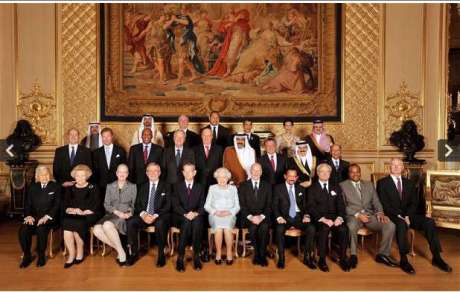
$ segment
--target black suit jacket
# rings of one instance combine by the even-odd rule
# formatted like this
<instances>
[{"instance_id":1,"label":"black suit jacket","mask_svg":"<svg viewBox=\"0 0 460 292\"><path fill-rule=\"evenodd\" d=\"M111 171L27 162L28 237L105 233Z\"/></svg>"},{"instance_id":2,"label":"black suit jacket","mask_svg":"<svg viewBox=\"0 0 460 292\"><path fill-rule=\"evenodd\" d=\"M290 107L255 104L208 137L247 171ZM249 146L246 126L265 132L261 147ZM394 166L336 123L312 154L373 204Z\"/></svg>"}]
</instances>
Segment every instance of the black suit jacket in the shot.
<instances>
[{"instance_id":1,"label":"black suit jacket","mask_svg":"<svg viewBox=\"0 0 460 292\"><path fill-rule=\"evenodd\" d=\"M192 149L199 144L200 144L201 140L200 136L196 133L188 129L187 128L185 141L184 143L184 147L187 147ZM170 132L169 131L165 140L165 147L167 147L174 146L174 142L173 138L174 134L174 131Z\"/></svg>"},{"instance_id":2,"label":"black suit jacket","mask_svg":"<svg viewBox=\"0 0 460 292\"><path fill-rule=\"evenodd\" d=\"M340 187L333 185L329 182L329 191L327 192L323 190L319 182L315 182L308 188L307 203L307 208L312 218L311 218L313 222L317 222L320 218L324 217L327 219L335 220L339 215L345 222L346 216L346 212L345 203L342 192Z\"/></svg>"},{"instance_id":3,"label":"black suit jacket","mask_svg":"<svg viewBox=\"0 0 460 292\"><path fill-rule=\"evenodd\" d=\"M288 190L286 185L283 181L283 183L276 185L273 194L273 212L274 218L282 217L286 220L290 219L289 212L290 206L290 202ZM295 183L295 192L296 202L298 207L300 211L300 215L303 217L304 215L308 214L306 206L306 199L305 199L307 195L305 189L299 185Z\"/></svg>"},{"instance_id":4,"label":"black suit jacket","mask_svg":"<svg viewBox=\"0 0 460 292\"><path fill-rule=\"evenodd\" d=\"M162 181L159 181L155 192L154 209L154 213L160 216L169 214L171 209L170 189L166 183ZM148 181L141 185L138 191L135 203L134 216L139 216L142 211L147 211L148 201L149 200L150 182Z\"/></svg>"},{"instance_id":5,"label":"black suit jacket","mask_svg":"<svg viewBox=\"0 0 460 292\"><path fill-rule=\"evenodd\" d=\"M386 176L378 181L377 186L377 191L378 195L383 207L385 214L393 221L399 220L398 215L403 217L407 216L411 217L416 215L418 203L418 197L415 186L412 181L408 179L403 177L401 178L402 186L402 200L401 200L395 184L391 176Z\"/></svg>"},{"instance_id":6,"label":"black suit jacket","mask_svg":"<svg viewBox=\"0 0 460 292\"><path fill-rule=\"evenodd\" d=\"M92 169L92 156L90 150L84 146L78 145L75 156L73 164L70 163L69 145L65 145L56 149L53 164L53 175L56 181L61 184L67 181L74 181L70 174L73 168L74 167L79 164L84 164Z\"/></svg>"},{"instance_id":7,"label":"black suit jacket","mask_svg":"<svg viewBox=\"0 0 460 292\"><path fill-rule=\"evenodd\" d=\"M265 154L258 160L262 167L262 175L261 179L268 182L273 186L284 182L284 176L286 169L287 161L284 155L276 153L276 171L274 171L271 165L269 154Z\"/></svg>"},{"instance_id":8,"label":"black suit jacket","mask_svg":"<svg viewBox=\"0 0 460 292\"><path fill-rule=\"evenodd\" d=\"M350 163L347 161L340 159L339 164L339 169L337 170L333 162L331 157L330 157L324 161L329 164L332 168L332 170L329 181L331 184L338 185L342 182L348 179L348 171Z\"/></svg>"},{"instance_id":9,"label":"black suit jacket","mask_svg":"<svg viewBox=\"0 0 460 292\"><path fill-rule=\"evenodd\" d=\"M195 179L197 182L203 186L206 193L210 185L217 183L213 176L215 170L222 166L223 156L223 149L220 145L212 144L209 152L209 156L206 160L205 152L203 144L198 145L194 150L195 156L195 161L197 173Z\"/></svg>"},{"instance_id":10,"label":"black suit jacket","mask_svg":"<svg viewBox=\"0 0 460 292\"><path fill-rule=\"evenodd\" d=\"M240 211L242 218L247 218L248 215L264 215L265 217L264 222L270 222L271 209L272 205L272 186L268 183L262 180L259 181L257 196L256 198L253 187L253 183L251 179L241 183L238 189L239 200L240 206Z\"/></svg>"},{"instance_id":11,"label":"black suit jacket","mask_svg":"<svg viewBox=\"0 0 460 292\"><path fill-rule=\"evenodd\" d=\"M179 181L183 179L182 168L184 164L188 162L195 164L195 158L193 150L187 147L183 147L180 161L179 166L176 165L175 150L175 145L169 147L164 150L163 159L163 164L164 168L163 177L165 178L166 182L170 184L174 184Z\"/></svg>"},{"instance_id":12,"label":"black suit jacket","mask_svg":"<svg viewBox=\"0 0 460 292\"><path fill-rule=\"evenodd\" d=\"M319 163L329 158L330 157L330 153L328 152L323 152L319 150L315 143L312 139L311 135L307 135L304 139L309 145L311 149L312 153L312 155L317 157ZM334 140L332 136L330 134L329 136L331 140L331 143L334 143Z\"/></svg>"},{"instance_id":13,"label":"black suit jacket","mask_svg":"<svg viewBox=\"0 0 460 292\"><path fill-rule=\"evenodd\" d=\"M143 143L139 143L130 147L129 154L128 164L129 170L129 180L133 183L139 185L144 183L149 180L146 175L146 167L149 163L154 162L160 165L161 168L163 169L162 163L163 149L162 147L156 144L151 143L151 147L149 155L146 163L144 162L143 149Z\"/></svg>"},{"instance_id":14,"label":"black suit jacket","mask_svg":"<svg viewBox=\"0 0 460 292\"><path fill-rule=\"evenodd\" d=\"M117 168L119 165L127 162L126 151L121 147L117 145L113 144L112 154L110 161L110 167L108 167L106 158L105 154L105 150L104 146L97 149L93 152L93 181L98 184L103 191L107 185L117 180L116 173Z\"/></svg>"},{"instance_id":15,"label":"black suit jacket","mask_svg":"<svg viewBox=\"0 0 460 292\"><path fill-rule=\"evenodd\" d=\"M54 221L58 221L59 212L61 201L61 189L59 184L53 181L49 181L44 189L41 188L41 183L32 183L29 187L25 203L24 217L31 216L37 220L35 222L46 215L49 215Z\"/></svg>"},{"instance_id":16,"label":"black suit jacket","mask_svg":"<svg viewBox=\"0 0 460 292\"><path fill-rule=\"evenodd\" d=\"M231 140L230 130L227 128L219 124L218 127L217 139L213 139L213 143L214 143L221 146L224 150L227 146L229 146L233 145L233 142L229 140ZM208 128L212 130L211 126L209 125L200 130Z\"/></svg>"},{"instance_id":17,"label":"black suit jacket","mask_svg":"<svg viewBox=\"0 0 460 292\"><path fill-rule=\"evenodd\" d=\"M172 198L172 204L173 212L180 216L192 211L200 214L198 215L205 215L204 207L206 196L204 189L200 184L194 181L191 192L190 197L187 193L187 187L185 181L181 180L175 184L173 193Z\"/></svg>"}]
</instances>

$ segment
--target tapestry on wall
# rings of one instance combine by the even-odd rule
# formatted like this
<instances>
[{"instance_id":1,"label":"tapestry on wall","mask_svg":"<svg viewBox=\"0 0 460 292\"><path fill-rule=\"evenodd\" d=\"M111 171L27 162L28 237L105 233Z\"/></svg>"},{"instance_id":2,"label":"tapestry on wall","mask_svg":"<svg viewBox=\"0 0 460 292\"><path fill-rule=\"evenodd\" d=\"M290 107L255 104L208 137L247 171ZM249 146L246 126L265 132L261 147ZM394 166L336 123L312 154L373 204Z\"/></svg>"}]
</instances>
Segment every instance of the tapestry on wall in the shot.
<instances>
[{"instance_id":1,"label":"tapestry on wall","mask_svg":"<svg viewBox=\"0 0 460 292\"><path fill-rule=\"evenodd\" d=\"M314 118L321 117L326 120L336 121L341 119L341 6L337 4L316 4L252 3L218 4L214 3L174 4L139 3L135 4L101 4L100 19L101 44L100 55L101 85L101 120L106 121L136 121L143 113L152 113L159 121L170 121L177 118L177 114L186 114L196 121L206 120L209 111L219 111L224 121L237 121L246 116L256 121L279 121L287 116L299 121L309 121Z\"/></svg>"}]
</instances>

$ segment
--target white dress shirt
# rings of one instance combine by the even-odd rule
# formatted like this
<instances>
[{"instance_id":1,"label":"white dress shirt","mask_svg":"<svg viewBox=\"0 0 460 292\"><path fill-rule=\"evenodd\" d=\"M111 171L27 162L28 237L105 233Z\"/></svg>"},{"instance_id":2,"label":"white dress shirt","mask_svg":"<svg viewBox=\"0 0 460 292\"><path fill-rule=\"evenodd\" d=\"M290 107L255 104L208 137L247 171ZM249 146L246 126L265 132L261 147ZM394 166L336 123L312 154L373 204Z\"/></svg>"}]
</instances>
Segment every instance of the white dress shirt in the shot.
<instances>
[{"instance_id":1,"label":"white dress shirt","mask_svg":"<svg viewBox=\"0 0 460 292\"><path fill-rule=\"evenodd\" d=\"M113 144L109 144L111 145L104 145L104 150L107 164L108 168L110 168L111 158L113 151Z\"/></svg>"},{"instance_id":2,"label":"white dress shirt","mask_svg":"<svg viewBox=\"0 0 460 292\"><path fill-rule=\"evenodd\" d=\"M71 157L72 149L73 146L74 152L75 156L76 155L78 147L78 144L70 144L68 145L69 147L68 151L69 155L69 159Z\"/></svg>"}]
</instances>

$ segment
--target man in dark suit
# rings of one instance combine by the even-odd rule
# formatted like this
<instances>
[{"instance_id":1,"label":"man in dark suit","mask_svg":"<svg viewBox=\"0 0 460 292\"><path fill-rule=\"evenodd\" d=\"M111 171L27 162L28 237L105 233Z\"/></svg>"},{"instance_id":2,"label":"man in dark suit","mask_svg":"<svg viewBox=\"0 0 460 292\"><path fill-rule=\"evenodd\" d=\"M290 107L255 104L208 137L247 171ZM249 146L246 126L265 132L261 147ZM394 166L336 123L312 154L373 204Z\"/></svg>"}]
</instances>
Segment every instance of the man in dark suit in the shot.
<instances>
[{"instance_id":1,"label":"man in dark suit","mask_svg":"<svg viewBox=\"0 0 460 292\"><path fill-rule=\"evenodd\" d=\"M197 172L196 181L204 187L206 194L210 185L217 183L213 175L215 170L222 166L223 154L223 148L220 146L212 142L213 140L212 133L210 129L206 128L201 132L202 143L195 147L194 151L195 155L195 161Z\"/></svg>"},{"instance_id":2,"label":"man in dark suit","mask_svg":"<svg viewBox=\"0 0 460 292\"><path fill-rule=\"evenodd\" d=\"M338 185L342 182L348 179L348 170L350 163L342 159L341 146L337 144L333 144L330 149L331 155L332 156L327 158L324 162L328 163L332 168L331 176L329 182L334 185Z\"/></svg>"},{"instance_id":3,"label":"man in dark suit","mask_svg":"<svg viewBox=\"0 0 460 292\"><path fill-rule=\"evenodd\" d=\"M213 110L210 114L209 119L210 124L204 128L203 127L202 131L207 128L212 130L211 131L213 139L213 143L214 143L220 146L224 149L228 146L232 145L233 144L231 140L230 130L224 126L220 125L220 117L218 112Z\"/></svg>"},{"instance_id":4,"label":"man in dark suit","mask_svg":"<svg viewBox=\"0 0 460 292\"><path fill-rule=\"evenodd\" d=\"M317 157L313 155L309 145L306 141L297 141L295 149L295 155L287 160L287 168L294 169L297 171L298 177L298 184L304 188L308 188L312 183L314 179L315 174L315 170L317 163Z\"/></svg>"},{"instance_id":5,"label":"man in dark suit","mask_svg":"<svg viewBox=\"0 0 460 292\"><path fill-rule=\"evenodd\" d=\"M103 199L105 195L106 186L111 183L117 180L116 173L118 165L126 163L126 151L120 146L113 143L113 133L112 129L108 128L104 128L101 132L103 146L97 149L93 153L93 181L98 184L102 197ZM102 203L104 201L102 198Z\"/></svg>"},{"instance_id":6,"label":"man in dark suit","mask_svg":"<svg viewBox=\"0 0 460 292\"><path fill-rule=\"evenodd\" d=\"M279 259L277 264L277 268L284 269L285 265L285 256L284 252L285 248L285 231L291 228L296 228L302 231L305 241L303 263L307 266L312 269L316 268L313 252L313 247L315 232L315 228L311 221L311 217L306 207L306 190L296 183L298 178L296 169L286 169L285 182L276 186L273 193L273 214L276 220L276 237L278 248Z\"/></svg>"},{"instance_id":7,"label":"man in dark suit","mask_svg":"<svg viewBox=\"0 0 460 292\"><path fill-rule=\"evenodd\" d=\"M167 240L167 234L169 227L171 205L169 187L165 182L160 181L161 169L159 165L155 163L148 163L146 171L148 179L146 183L142 184L138 191L136 199L133 217L127 220L127 231L128 243L131 253L126 265L132 266L137 261L139 253L138 248L139 244L138 239L138 232L149 226L155 226L155 235L158 247L158 254L157 267L162 267L166 264L166 260L164 252L164 248Z\"/></svg>"},{"instance_id":8,"label":"man in dark suit","mask_svg":"<svg viewBox=\"0 0 460 292\"><path fill-rule=\"evenodd\" d=\"M331 184L329 180L332 169L328 164L322 162L317 168L318 181L312 184L308 190L307 202L308 210L309 211L318 231L318 237L319 257L318 266L323 273L329 271L326 261L326 256L329 232L334 230L337 234L340 257L339 266L345 271L349 271L350 268L346 253L348 244L348 229L345 220L346 216L346 212L344 200L340 187Z\"/></svg>"},{"instance_id":9,"label":"man in dark suit","mask_svg":"<svg viewBox=\"0 0 460 292\"><path fill-rule=\"evenodd\" d=\"M200 255L203 227L204 207L206 195L202 186L193 180L196 174L195 165L191 163L185 163L183 166L183 179L177 182L175 186L172 198L173 214L173 225L180 229L180 233L178 253L178 257L176 265L176 270L180 272L185 271L185 265L184 260L186 244L191 238L193 249L193 253L194 269L199 271L202 267L200 260Z\"/></svg>"},{"instance_id":10,"label":"man in dark suit","mask_svg":"<svg viewBox=\"0 0 460 292\"><path fill-rule=\"evenodd\" d=\"M19 230L19 240L23 253L23 257L19 268L27 268L32 262L31 248L33 235L37 234L37 250L38 256L37 267L45 266L46 261L45 252L46 250L49 230L54 226L58 220L61 197L59 184L50 180L50 174L49 170L46 166L40 165L36 168L35 175L37 182L31 184L29 188L25 203L24 216L24 221Z\"/></svg>"},{"instance_id":11,"label":"man in dark suit","mask_svg":"<svg viewBox=\"0 0 460 292\"><path fill-rule=\"evenodd\" d=\"M183 180L182 167L185 163L195 163L195 159L193 150L189 148L184 146L185 138L185 133L181 130L175 130L173 139L174 143L170 146L166 148L164 152L163 159L164 173L165 181L172 186L177 182Z\"/></svg>"},{"instance_id":12,"label":"man in dark suit","mask_svg":"<svg viewBox=\"0 0 460 292\"><path fill-rule=\"evenodd\" d=\"M270 184L261 180L262 168L259 163L254 163L251 167L251 178L240 185L238 189L240 208L240 212L244 228L248 228L251 241L254 248L254 253L253 264L264 266L262 267L268 266L268 262L266 258L268 239L268 233L270 225L270 220L272 200L272 188Z\"/></svg>"},{"instance_id":13,"label":"man in dark suit","mask_svg":"<svg viewBox=\"0 0 460 292\"><path fill-rule=\"evenodd\" d=\"M92 159L90 150L82 145L78 145L79 140L79 130L73 128L68 131L68 138L69 144L58 148L55 151L54 159L53 164L53 173L54 177L58 183L64 187L69 187L75 184L74 180L70 174L74 166L80 164L84 164L91 168L92 168Z\"/></svg>"},{"instance_id":14,"label":"man in dark suit","mask_svg":"<svg viewBox=\"0 0 460 292\"><path fill-rule=\"evenodd\" d=\"M185 138L184 147L187 147L192 149L196 146L200 144L200 136L196 133L189 129L189 118L185 115L180 115L178 119L179 130L182 130L185 134ZM165 140L165 147L168 147L174 145L174 135L175 131L172 131L167 134L167 136Z\"/></svg>"},{"instance_id":15,"label":"man in dark suit","mask_svg":"<svg viewBox=\"0 0 460 292\"><path fill-rule=\"evenodd\" d=\"M129 180L139 186L148 181L146 174L146 165L152 162L156 163L162 167L163 148L160 146L151 142L152 140L152 130L149 128L145 128L142 133L142 137L143 143L141 143L131 146L129 152L128 166L129 168Z\"/></svg>"},{"instance_id":16,"label":"man in dark suit","mask_svg":"<svg viewBox=\"0 0 460 292\"><path fill-rule=\"evenodd\" d=\"M312 151L313 155L317 157L319 163L322 162L330 156L330 146L334 145L334 140L332 136L326 132L322 119L316 119L313 121L312 132L303 139L308 142Z\"/></svg>"},{"instance_id":17,"label":"man in dark suit","mask_svg":"<svg viewBox=\"0 0 460 292\"><path fill-rule=\"evenodd\" d=\"M254 150L256 154L256 159L259 159L261 156L260 137L252 132L253 128L252 121L246 118L243 122L243 127L244 133L248 138L249 144Z\"/></svg>"},{"instance_id":18,"label":"man in dark suit","mask_svg":"<svg viewBox=\"0 0 460 292\"><path fill-rule=\"evenodd\" d=\"M262 167L262 175L261 179L269 183L273 187L284 182L284 176L287 162L285 156L276 152L277 145L275 139L270 137L265 140L264 144L266 153L260 157L259 162Z\"/></svg>"},{"instance_id":19,"label":"man in dark suit","mask_svg":"<svg viewBox=\"0 0 460 292\"><path fill-rule=\"evenodd\" d=\"M407 231L409 227L418 230L423 231L429 244L433 256L431 264L446 272L451 272L452 268L443 260L440 254L442 250L441 245L436 230L436 226L433 219L416 213L418 205L418 197L415 186L412 181L403 177L404 165L401 159L393 158L390 164L390 175L379 180L377 186L377 191L385 213L396 226L396 237L399 249L400 257L400 266L403 271L410 274L415 274L415 270L409 262L406 255L409 251L409 246L407 238Z\"/></svg>"}]
</instances>

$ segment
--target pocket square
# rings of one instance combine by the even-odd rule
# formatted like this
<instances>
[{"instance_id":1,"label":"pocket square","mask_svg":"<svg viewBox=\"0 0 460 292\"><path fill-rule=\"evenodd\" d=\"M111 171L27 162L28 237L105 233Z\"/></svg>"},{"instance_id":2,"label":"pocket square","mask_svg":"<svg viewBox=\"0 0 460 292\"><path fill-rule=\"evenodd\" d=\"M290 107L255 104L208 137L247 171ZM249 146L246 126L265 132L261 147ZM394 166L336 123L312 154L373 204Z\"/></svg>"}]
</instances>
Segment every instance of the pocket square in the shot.
<instances>
[{"instance_id":1,"label":"pocket square","mask_svg":"<svg viewBox=\"0 0 460 292\"><path fill-rule=\"evenodd\" d=\"M161 196L165 196L165 193L161 193Z\"/></svg>"},{"instance_id":2,"label":"pocket square","mask_svg":"<svg viewBox=\"0 0 460 292\"><path fill-rule=\"evenodd\" d=\"M118 154L117 153L116 158L119 158L120 156L120 154Z\"/></svg>"},{"instance_id":3,"label":"pocket square","mask_svg":"<svg viewBox=\"0 0 460 292\"><path fill-rule=\"evenodd\" d=\"M301 191L298 195L298 196L302 196L303 194Z\"/></svg>"},{"instance_id":4,"label":"pocket square","mask_svg":"<svg viewBox=\"0 0 460 292\"><path fill-rule=\"evenodd\" d=\"M56 192L49 192L48 195L52 195Z\"/></svg>"},{"instance_id":5,"label":"pocket square","mask_svg":"<svg viewBox=\"0 0 460 292\"><path fill-rule=\"evenodd\" d=\"M332 191L330 192L332 196L336 196L338 194L334 191Z\"/></svg>"}]
</instances>

